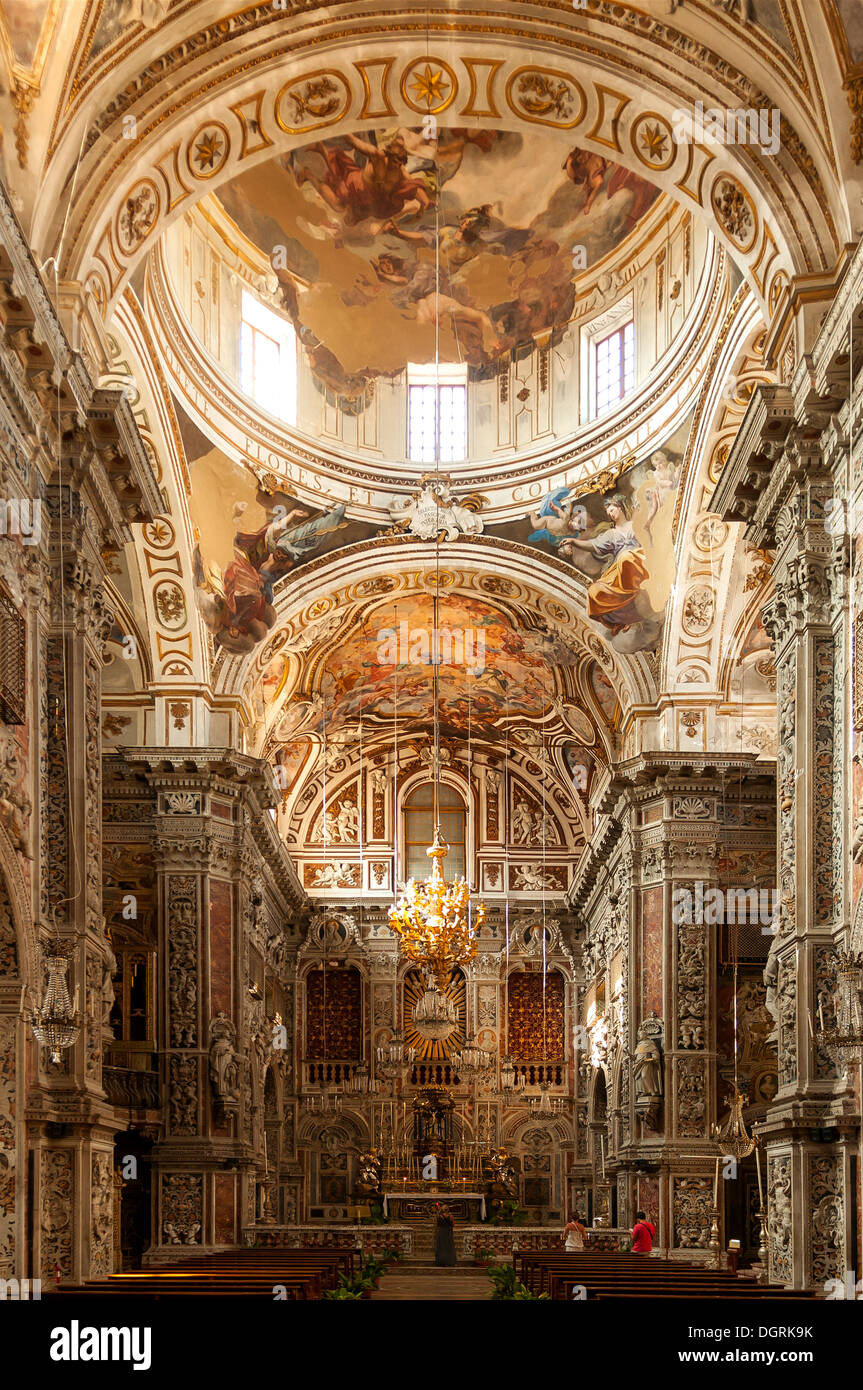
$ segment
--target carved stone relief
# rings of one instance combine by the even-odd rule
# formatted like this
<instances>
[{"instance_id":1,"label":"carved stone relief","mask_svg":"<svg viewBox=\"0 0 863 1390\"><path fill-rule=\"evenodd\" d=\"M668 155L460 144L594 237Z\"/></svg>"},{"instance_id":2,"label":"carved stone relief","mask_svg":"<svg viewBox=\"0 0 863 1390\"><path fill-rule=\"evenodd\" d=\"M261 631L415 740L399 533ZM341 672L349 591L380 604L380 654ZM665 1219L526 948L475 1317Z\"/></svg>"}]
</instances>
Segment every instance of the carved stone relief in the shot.
<instances>
[{"instance_id":1,"label":"carved stone relief","mask_svg":"<svg viewBox=\"0 0 863 1390\"><path fill-rule=\"evenodd\" d=\"M678 1046L682 1049L699 1049L704 1047L706 1006L705 981L705 927L700 924L683 924L679 927L677 980L678 1002Z\"/></svg>"},{"instance_id":2,"label":"carved stone relief","mask_svg":"<svg viewBox=\"0 0 863 1390\"><path fill-rule=\"evenodd\" d=\"M798 1073L796 1032L796 1007L797 985L795 965L793 955L783 955L778 962L776 997L776 1009L778 1026L779 1086L785 1086L796 1081Z\"/></svg>"},{"instance_id":3,"label":"carved stone relief","mask_svg":"<svg viewBox=\"0 0 863 1390\"><path fill-rule=\"evenodd\" d=\"M672 1216L675 1248L695 1248L706 1249L709 1243L713 1204L713 1191L710 1179L694 1177L680 1178L676 1176L673 1180L673 1209Z\"/></svg>"},{"instance_id":4,"label":"carved stone relief","mask_svg":"<svg viewBox=\"0 0 863 1390\"><path fill-rule=\"evenodd\" d=\"M706 1063L702 1057L679 1057L677 1068L677 1100L678 1134L682 1137L704 1137L706 1122L706 1088L705 1077Z\"/></svg>"},{"instance_id":5,"label":"carved stone relief","mask_svg":"<svg viewBox=\"0 0 863 1390\"><path fill-rule=\"evenodd\" d=\"M58 1266L62 1277L67 1279L71 1276L72 1262L73 1208L74 1190L73 1153L69 1149L44 1150L41 1159L41 1278L46 1282L55 1279L55 1271Z\"/></svg>"},{"instance_id":6,"label":"carved stone relief","mask_svg":"<svg viewBox=\"0 0 863 1390\"><path fill-rule=\"evenodd\" d=\"M163 1174L161 1180L161 1214L163 1238L166 1244L198 1245L202 1243L203 1209L203 1180L200 1175L188 1174Z\"/></svg>"},{"instance_id":7,"label":"carved stone relief","mask_svg":"<svg viewBox=\"0 0 863 1390\"><path fill-rule=\"evenodd\" d=\"M171 1054L169 1066L169 1123L171 1134L196 1134L198 1130L198 1067L197 1058L183 1055Z\"/></svg>"},{"instance_id":8,"label":"carved stone relief","mask_svg":"<svg viewBox=\"0 0 863 1390\"><path fill-rule=\"evenodd\" d=\"M0 1278L15 1276L15 1228L17 1153L15 1124L16 1120L16 1037L17 1019L13 1016L0 1015Z\"/></svg>"},{"instance_id":9,"label":"carved stone relief","mask_svg":"<svg viewBox=\"0 0 863 1390\"><path fill-rule=\"evenodd\" d=\"M844 1240L844 1206L840 1160L834 1155L822 1156L810 1156L808 1165L809 1193L808 1209L809 1213L810 1276L815 1288L822 1288L829 1279L845 1279Z\"/></svg>"},{"instance_id":10,"label":"carved stone relief","mask_svg":"<svg viewBox=\"0 0 863 1390\"><path fill-rule=\"evenodd\" d=\"M95 1279L107 1277L111 1273L113 1249L113 1182L110 1156L104 1152L94 1152L91 1157L91 1229L90 1252L90 1277Z\"/></svg>"},{"instance_id":11,"label":"carved stone relief","mask_svg":"<svg viewBox=\"0 0 863 1390\"><path fill-rule=\"evenodd\" d=\"M781 1284L790 1282L792 1278L792 1218L791 1195L791 1155L769 1156L768 1163L768 1185L769 1271L771 1283Z\"/></svg>"},{"instance_id":12,"label":"carved stone relief","mask_svg":"<svg viewBox=\"0 0 863 1390\"><path fill-rule=\"evenodd\" d=\"M172 875L168 880L168 931L170 1038L172 1047L196 1047L198 1038L198 888L195 877Z\"/></svg>"}]
</instances>

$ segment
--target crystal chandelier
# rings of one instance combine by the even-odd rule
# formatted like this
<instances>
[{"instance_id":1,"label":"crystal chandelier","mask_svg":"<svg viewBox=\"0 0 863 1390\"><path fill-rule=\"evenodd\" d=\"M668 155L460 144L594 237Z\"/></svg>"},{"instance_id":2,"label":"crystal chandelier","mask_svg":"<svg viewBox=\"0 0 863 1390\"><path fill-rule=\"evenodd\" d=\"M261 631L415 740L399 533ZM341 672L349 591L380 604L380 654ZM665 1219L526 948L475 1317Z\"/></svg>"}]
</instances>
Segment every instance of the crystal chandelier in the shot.
<instances>
[{"instance_id":1,"label":"crystal chandelier","mask_svg":"<svg viewBox=\"0 0 863 1390\"><path fill-rule=\"evenodd\" d=\"M507 1054L502 1058L500 1077L501 1093L506 1098L520 1094L525 1088L526 1082L523 1073L517 1071L511 1057Z\"/></svg>"},{"instance_id":2,"label":"crystal chandelier","mask_svg":"<svg viewBox=\"0 0 863 1390\"><path fill-rule=\"evenodd\" d=\"M818 1039L839 1070L845 1072L853 1065L863 1061L863 954L840 951L838 956L836 1013L834 1026L825 1030L823 1026L823 1013L820 1009L822 1024Z\"/></svg>"},{"instance_id":3,"label":"crystal chandelier","mask_svg":"<svg viewBox=\"0 0 863 1390\"><path fill-rule=\"evenodd\" d=\"M466 1041L460 1052L454 1053L451 1059L452 1064L459 1075L464 1080L473 1080L488 1070L491 1063L491 1054L480 1046L475 1038Z\"/></svg>"},{"instance_id":4,"label":"crystal chandelier","mask_svg":"<svg viewBox=\"0 0 863 1390\"><path fill-rule=\"evenodd\" d=\"M304 1097L303 1105L307 1113L320 1116L335 1116L340 1114L342 1109L342 1095L326 1082L319 1092L310 1094Z\"/></svg>"},{"instance_id":5,"label":"crystal chandelier","mask_svg":"<svg viewBox=\"0 0 863 1390\"><path fill-rule=\"evenodd\" d=\"M384 1078L390 1081L396 1081L412 1068L416 1059L416 1049L412 1047L407 1047L403 1038L398 1034L394 1034L388 1043L378 1046L376 1050L377 1070Z\"/></svg>"},{"instance_id":6,"label":"crystal chandelier","mask_svg":"<svg viewBox=\"0 0 863 1390\"><path fill-rule=\"evenodd\" d=\"M377 1079L370 1076L368 1062L361 1062L344 1081L343 1088L344 1093L356 1096L369 1095L376 1095L380 1089Z\"/></svg>"},{"instance_id":7,"label":"crystal chandelier","mask_svg":"<svg viewBox=\"0 0 863 1390\"><path fill-rule=\"evenodd\" d=\"M560 1096L552 1097L549 1093L549 1082L541 1082L539 1095L531 1095L528 1100L532 1116L540 1121L551 1122L562 1114L564 1106L564 1098Z\"/></svg>"},{"instance_id":8,"label":"crystal chandelier","mask_svg":"<svg viewBox=\"0 0 863 1390\"><path fill-rule=\"evenodd\" d=\"M438 988L432 979L428 979L425 991L415 1005L413 1019L415 1030L424 1038L430 1040L440 1040L449 1036L458 1024L453 1000Z\"/></svg>"},{"instance_id":9,"label":"crystal chandelier","mask_svg":"<svg viewBox=\"0 0 863 1390\"><path fill-rule=\"evenodd\" d=\"M80 1033L80 1021L77 1014L78 992L76 987L74 998L70 1000L66 976L71 957L58 939L45 947L44 962L48 977L44 995L41 1002L31 1014L31 1025L37 1041L49 1049L51 1062L56 1064L60 1063L60 1051L69 1047L74 1043Z\"/></svg>"},{"instance_id":10,"label":"crystal chandelier","mask_svg":"<svg viewBox=\"0 0 863 1390\"><path fill-rule=\"evenodd\" d=\"M432 669L433 743L432 747L433 799L432 842L426 852L432 863L431 874L424 882L409 879L402 898L389 909L389 926L398 938L401 954L425 969L441 994L445 994L453 968L467 964L476 956L478 931L484 919L484 904L478 903L472 912L469 885L462 876L447 883L441 864L449 849L440 831L440 771L441 765L439 695L439 677L440 653L435 646ZM440 535L438 531L436 542L436 577L433 601L433 625L436 641L439 630ZM439 469L439 453L436 448L436 474Z\"/></svg>"}]
</instances>

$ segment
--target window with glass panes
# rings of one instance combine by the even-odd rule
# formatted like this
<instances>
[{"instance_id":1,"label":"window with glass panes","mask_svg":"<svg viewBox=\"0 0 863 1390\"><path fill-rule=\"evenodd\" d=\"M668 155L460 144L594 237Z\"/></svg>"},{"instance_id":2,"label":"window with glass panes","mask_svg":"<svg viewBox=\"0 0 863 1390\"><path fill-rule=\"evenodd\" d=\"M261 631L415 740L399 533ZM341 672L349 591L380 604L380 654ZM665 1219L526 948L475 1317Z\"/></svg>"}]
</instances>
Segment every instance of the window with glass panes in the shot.
<instances>
[{"instance_id":1,"label":"window with glass panes","mask_svg":"<svg viewBox=\"0 0 863 1390\"><path fill-rule=\"evenodd\" d=\"M630 320L611 333L595 342L595 410L598 415L621 399L634 387L634 322Z\"/></svg>"},{"instance_id":2,"label":"window with glass panes","mask_svg":"<svg viewBox=\"0 0 863 1390\"><path fill-rule=\"evenodd\" d=\"M243 290L240 332L240 382L243 392L269 413L291 424L296 424L297 406L297 348L295 331L290 323L247 292Z\"/></svg>"},{"instance_id":3,"label":"window with glass panes","mask_svg":"<svg viewBox=\"0 0 863 1390\"><path fill-rule=\"evenodd\" d=\"M461 461L466 458L467 440L467 381L466 366L459 364L422 365L410 364L408 368L408 456L411 461L434 462L438 456L443 463Z\"/></svg>"},{"instance_id":4,"label":"window with glass panes","mask_svg":"<svg viewBox=\"0 0 863 1390\"><path fill-rule=\"evenodd\" d=\"M406 878L426 879L431 871L431 862L426 852L433 842L433 784L421 784L409 796L404 807L405 850L406 854ZM465 874L465 839L466 811L464 802L457 791L447 784L441 784L439 795L439 821L442 837L449 847L449 853L442 862L445 877L450 880Z\"/></svg>"}]
</instances>

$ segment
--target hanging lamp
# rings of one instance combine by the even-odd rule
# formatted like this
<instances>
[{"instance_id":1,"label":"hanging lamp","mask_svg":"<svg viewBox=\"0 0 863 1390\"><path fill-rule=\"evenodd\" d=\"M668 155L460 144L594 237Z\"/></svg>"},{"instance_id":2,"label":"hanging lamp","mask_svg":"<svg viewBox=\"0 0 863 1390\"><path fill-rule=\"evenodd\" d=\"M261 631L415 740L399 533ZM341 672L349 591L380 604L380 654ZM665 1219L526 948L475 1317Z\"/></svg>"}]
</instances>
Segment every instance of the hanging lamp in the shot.
<instances>
[{"instance_id":1,"label":"hanging lamp","mask_svg":"<svg viewBox=\"0 0 863 1390\"><path fill-rule=\"evenodd\" d=\"M437 525L435 541L435 586L433 603L432 682L433 718L433 841L426 852L432 862L431 873L425 881L409 880L402 897L389 911L389 925L397 936L402 955L424 968L431 975L440 994L444 995L453 969L466 964L476 956L478 930L484 919L484 904L478 903L472 912L469 885L462 876L448 883L444 876L443 863L449 850L440 830L440 734L438 699L439 641L440 546L442 533ZM440 509L440 454L439 389L440 348L439 339L440 279L440 248L439 205L436 200L435 312L435 504L438 514Z\"/></svg>"},{"instance_id":2,"label":"hanging lamp","mask_svg":"<svg viewBox=\"0 0 863 1390\"><path fill-rule=\"evenodd\" d=\"M76 987L74 997L70 999L67 981L67 972L71 958L70 948L61 942L58 935L44 947L43 961L47 974L47 981L41 1001L31 1013L30 1020L34 1035L39 1044L49 1049L51 1063L59 1064L61 1051L73 1045L80 1032L80 1020L77 1012L78 992Z\"/></svg>"},{"instance_id":3,"label":"hanging lamp","mask_svg":"<svg viewBox=\"0 0 863 1390\"><path fill-rule=\"evenodd\" d=\"M735 923L733 931L733 1026L734 1072L733 1094L729 1104L729 1114L723 1125L713 1124L711 1134L721 1155L740 1161L752 1153L759 1141L747 1129L742 1111L747 1099L740 1092L738 1072L738 968L737 927Z\"/></svg>"}]
</instances>

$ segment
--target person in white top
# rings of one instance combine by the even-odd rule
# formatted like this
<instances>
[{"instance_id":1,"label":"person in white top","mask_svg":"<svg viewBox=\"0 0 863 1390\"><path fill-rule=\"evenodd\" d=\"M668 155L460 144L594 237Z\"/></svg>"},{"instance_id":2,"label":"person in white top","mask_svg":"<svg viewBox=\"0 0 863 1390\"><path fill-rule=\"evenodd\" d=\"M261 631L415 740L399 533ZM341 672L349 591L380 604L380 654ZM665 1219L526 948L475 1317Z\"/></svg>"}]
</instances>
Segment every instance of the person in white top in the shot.
<instances>
[{"instance_id":1,"label":"person in white top","mask_svg":"<svg viewBox=\"0 0 863 1390\"><path fill-rule=\"evenodd\" d=\"M565 1239L565 1251L582 1251L585 1247L586 1229L582 1223L578 1214L575 1214L565 1226L563 1234Z\"/></svg>"}]
</instances>

